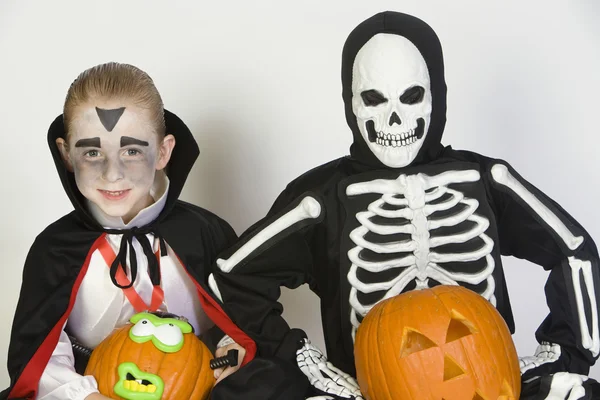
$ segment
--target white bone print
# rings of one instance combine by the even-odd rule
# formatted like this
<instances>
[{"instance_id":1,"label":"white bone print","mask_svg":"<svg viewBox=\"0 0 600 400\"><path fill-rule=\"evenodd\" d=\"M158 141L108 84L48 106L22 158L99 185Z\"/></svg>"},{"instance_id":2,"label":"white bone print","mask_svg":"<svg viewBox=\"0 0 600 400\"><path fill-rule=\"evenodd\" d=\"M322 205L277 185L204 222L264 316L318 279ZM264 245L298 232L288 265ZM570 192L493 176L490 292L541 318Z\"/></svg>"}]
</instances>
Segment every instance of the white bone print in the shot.
<instances>
[{"instance_id":1,"label":"white bone print","mask_svg":"<svg viewBox=\"0 0 600 400\"><path fill-rule=\"evenodd\" d=\"M217 265L222 271L228 273L238 264L246 258L261 245L286 229L297 223L307 219L314 219L319 217L321 212L321 205L314 197L307 196L294 208L276 220L255 236L246 243L227 260L217 259Z\"/></svg>"},{"instance_id":2,"label":"white bone print","mask_svg":"<svg viewBox=\"0 0 600 400\"><path fill-rule=\"evenodd\" d=\"M583 347L589 350L595 357L600 353L600 343L598 319L597 307L591 265L590 261L583 261L573 257L569 257L569 264L571 268L572 279L579 317L580 327L582 338L582 343ZM591 333L588 327L588 318L585 311L582 288L580 277L580 270L582 273L584 286L590 302L592 312L591 315Z\"/></svg>"},{"instance_id":3,"label":"white bone print","mask_svg":"<svg viewBox=\"0 0 600 400\"><path fill-rule=\"evenodd\" d=\"M249 255L263 244L288 228L299 222L309 219L317 219L321 214L321 205L316 199L310 196L305 196L296 207L274 221L264 229L242 246L228 259L217 259L217 265L223 272L228 273L235 268L238 264L246 259ZM213 274L210 274L208 281L209 287L222 302L223 299Z\"/></svg>"},{"instance_id":4,"label":"white bone print","mask_svg":"<svg viewBox=\"0 0 600 400\"><path fill-rule=\"evenodd\" d=\"M349 185L345 193L350 197L367 194L382 194L380 198L370 204L365 211L357 213L356 218L362 224L350 233L350 237L356 246L347 253L352 264L347 277L351 285L350 300L353 338L360 323L360 317L364 317L377 302L397 295L404 291L409 283L415 282L415 289L428 288L430 279L449 286L463 283L478 285L486 280L485 288L480 294L495 305L496 300L494 296L495 282L492 276L495 265L491 252L494 246L493 240L484 233L489 226L489 219L475 213L479 205L478 200L465 197L463 193L448 186L454 184L480 181L480 173L474 170L444 172L433 177L421 173L414 175L402 175L393 180L381 179ZM436 249L449 244L463 244L476 240L479 246L468 251L451 253ZM360 271L376 275L396 268L399 272L390 279L377 279L373 282L365 282L359 278ZM443 267L445 263L470 263L483 259L483 267L469 266L468 271L457 272ZM398 241L376 241L367 239L371 233L381 237L403 234L410 239ZM382 296L377 301L369 303L361 301L359 293L369 293L382 292ZM365 250L388 257L383 261L372 261L360 256ZM455 227L459 232L451 234L436 234L435 230L443 227ZM442 218L433 217L436 212L445 212Z\"/></svg>"},{"instance_id":5,"label":"white bone print","mask_svg":"<svg viewBox=\"0 0 600 400\"><path fill-rule=\"evenodd\" d=\"M587 260L581 260L570 256L568 260L571 270L573 287L575 294L583 346L596 356L600 353L600 340L597 304L591 266L591 262ZM569 249L576 250L583 242L584 238L580 236L575 236L556 215L547 207L516 178L511 174L506 165L496 163L491 170L494 181L508 188L529 205L534 212L545 221L548 226L553 230ZM591 315L586 315L584 304L582 288L580 277L580 270L583 276L583 283L591 305ZM591 332L587 325L591 319Z\"/></svg>"}]
</instances>

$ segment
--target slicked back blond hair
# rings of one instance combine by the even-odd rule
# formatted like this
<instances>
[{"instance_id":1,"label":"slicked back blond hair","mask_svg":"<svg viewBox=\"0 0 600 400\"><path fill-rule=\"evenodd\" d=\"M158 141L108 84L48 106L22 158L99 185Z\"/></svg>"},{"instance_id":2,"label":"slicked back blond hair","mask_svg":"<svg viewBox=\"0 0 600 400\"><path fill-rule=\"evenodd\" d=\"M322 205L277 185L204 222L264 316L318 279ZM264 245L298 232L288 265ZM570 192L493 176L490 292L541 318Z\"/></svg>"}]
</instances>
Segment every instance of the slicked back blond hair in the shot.
<instances>
[{"instance_id":1,"label":"slicked back blond hair","mask_svg":"<svg viewBox=\"0 0 600 400\"><path fill-rule=\"evenodd\" d=\"M67 94L63 111L65 129L68 136L78 106L85 104L92 100L115 99L132 102L137 106L149 110L153 125L161 140L165 134L164 109L162 99L152 80L148 74L133 65L111 62L93 67L81 73L72 84Z\"/></svg>"}]
</instances>

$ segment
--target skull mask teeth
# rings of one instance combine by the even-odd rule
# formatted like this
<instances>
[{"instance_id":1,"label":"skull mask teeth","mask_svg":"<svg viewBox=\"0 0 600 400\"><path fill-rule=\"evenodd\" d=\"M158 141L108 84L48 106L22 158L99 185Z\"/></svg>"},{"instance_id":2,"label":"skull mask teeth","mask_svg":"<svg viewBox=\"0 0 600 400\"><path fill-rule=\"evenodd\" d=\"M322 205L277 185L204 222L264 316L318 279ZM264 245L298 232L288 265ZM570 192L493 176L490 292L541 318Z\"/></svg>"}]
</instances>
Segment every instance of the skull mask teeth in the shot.
<instances>
[{"instance_id":1,"label":"skull mask teeth","mask_svg":"<svg viewBox=\"0 0 600 400\"><path fill-rule=\"evenodd\" d=\"M412 162L421 148L429 126L431 111L431 101L430 80L426 64L420 52L409 40L401 36L390 34L378 34L369 40L357 54L353 68L353 110L357 118L360 131L370 149L381 162L390 167L404 167Z\"/></svg>"}]
</instances>

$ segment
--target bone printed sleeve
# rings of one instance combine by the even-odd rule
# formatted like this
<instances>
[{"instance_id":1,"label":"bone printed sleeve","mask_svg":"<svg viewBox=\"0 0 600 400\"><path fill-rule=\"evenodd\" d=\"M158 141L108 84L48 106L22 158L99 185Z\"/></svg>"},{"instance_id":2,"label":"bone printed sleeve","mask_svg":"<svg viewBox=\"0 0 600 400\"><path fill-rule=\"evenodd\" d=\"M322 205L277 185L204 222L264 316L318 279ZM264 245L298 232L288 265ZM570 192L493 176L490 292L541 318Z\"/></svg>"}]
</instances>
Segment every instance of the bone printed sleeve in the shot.
<instances>
[{"instance_id":1,"label":"bone printed sleeve","mask_svg":"<svg viewBox=\"0 0 600 400\"><path fill-rule=\"evenodd\" d=\"M600 354L600 343L598 323L598 300L600 282L598 250L592 239L582 226L559 205L524 179L507 162L494 160L489 162L488 175L492 200L496 204L500 247L501 253L524 259L542 266L550 272L545 288L546 299L550 312L535 334L540 345L534 356L521 358L521 371L524 379L561 372L567 372L586 375Z\"/></svg>"},{"instance_id":2,"label":"bone printed sleeve","mask_svg":"<svg viewBox=\"0 0 600 400\"><path fill-rule=\"evenodd\" d=\"M305 236L310 236L311 228L321 220L322 207L318 200L309 194L288 202L285 191L275 203L267 216L246 231L237 245L221 256L217 261L217 267L209 278L209 286L223 302L225 310L235 323L257 342L259 354L263 356L273 356L290 329L281 315L283 308L278 301L280 294L280 287L285 286L292 289L311 282L312 256Z\"/></svg>"}]
</instances>

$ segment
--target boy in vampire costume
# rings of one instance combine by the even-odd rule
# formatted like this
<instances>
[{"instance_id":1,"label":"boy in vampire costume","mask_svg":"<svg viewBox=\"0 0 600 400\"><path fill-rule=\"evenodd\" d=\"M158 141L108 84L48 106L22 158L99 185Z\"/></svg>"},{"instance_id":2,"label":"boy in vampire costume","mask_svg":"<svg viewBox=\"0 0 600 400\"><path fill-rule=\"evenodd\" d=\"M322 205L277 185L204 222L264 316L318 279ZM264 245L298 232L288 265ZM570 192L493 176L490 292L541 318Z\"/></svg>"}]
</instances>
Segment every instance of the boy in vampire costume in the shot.
<instances>
[{"instance_id":1,"label":"boy in vampire costume","mask_svg":"<svg viewBox=\"0 0 600 400\"><path fill-rule=\"evenodd\" d=\"M586 376L600 353L597 300L600 287L597 248L585 229L555 202L519 175L507 162L440 144L446 120L446 89L442 51L437 35L426 23L412 16L386 11L368 19L355 28L343 46L342 79L346 118L354 137L349 155L320 166L292 181L277 199L266 217L249 229L235 246L220 257L209 284L234 322L256 341L259 355L268 355L293 333L281 316L280 286L295 288L305 283L319 296L328 358L305 339L297 352L297 363L321 398L362 398L353 376L355 372L353 346L355 332L363 318L376 303L400 293L440 285L462 285L480 294L498 309L513 333L515 328L500 256L510 255L537 263L550 272L545 291L550 313L535 333L540 345L533 356L521 357L522 399L599 399L598 383Z\"/></svg>"},{"instance_id":2,"label":"boy in vampire costume","mask_svg":"<svg viewBox=\"0 0 600 400\"><path fill-rule=\"evenodd\" d=\"M178 200L185 181L199 153L197 145L190 131L178 117L163 108L162 100L150 77L138 68L126 64L110 63L97 66L82 73L69 89L63 114L55 119L48 132L48 143L63 186L75 210L47 227L35 240L26 260L20 297L14 319L7 363L12 385L0 395L2 399L88 400L108 398L98 393L97 383L92 376L81 376L86 362L75 349L94 348L115 329L127 323L132 314L147 310L168 312L187 317L194 329L209 345L216 345L225 331L230 338L229 347L236 347L244 364L254 357L255 343L231 322L208 292L205 282L218 252L233 242L237 236L226 222L208 211Z\"/></svg>"}]
</instances>

